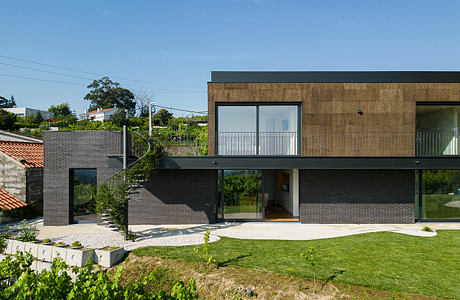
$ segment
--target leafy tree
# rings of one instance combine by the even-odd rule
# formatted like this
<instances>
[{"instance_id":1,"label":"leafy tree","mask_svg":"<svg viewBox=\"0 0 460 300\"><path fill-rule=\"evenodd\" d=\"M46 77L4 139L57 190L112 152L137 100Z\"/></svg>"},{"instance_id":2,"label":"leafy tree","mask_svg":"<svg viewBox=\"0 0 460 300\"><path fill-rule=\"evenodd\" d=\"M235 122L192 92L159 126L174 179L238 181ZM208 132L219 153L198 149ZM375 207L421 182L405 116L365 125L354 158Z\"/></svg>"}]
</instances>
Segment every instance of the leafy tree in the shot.
<instances>
[{"instance_id":1,"label":"leafy tree","mask_svg":"<svg viewBox=\"0 0 460 300\"><path fill-rule=\"evenodd\" d=\"M104 77L98 80L94 80L91 84L87 86L90 91L83 99L91 101L90 110L94 110L98 108L108 108L112 107L121 108L125 109L129 115L134 115L136 108L136 103L134 99L134 94L129 90L121 87L119 83L111 81L108 77Z\"/></svg>"},{"instance_id":2,"label":"leafy tree","mask_svg":"<svg viewBox=\"0 0 460 300\"><path fill-rule=\"evenodd\" d=\"M124 125L128 125L128 120L126 116L126 110L124 109L117 109L116 113L111 116L110 115L109 121L110 121L117 126L121 127Z\"/></svg>"},{"instance_id":3,"label":"leafy tree","mask_svg":"<svg viewBox=\"0 0 460 300\"><path fill-rule=\"evenodd\" d=\"M15 114L8 112L2 109L0 109L0 129L7 130L12 130L16 128L15 124L17 120L17 118Z\"/></svg>"},{"instance_id":4,"label":"leafy tree","mask_svg":"<svg viewBox=\"0 0 460 300\"><path fill-rule=\"evenodd\" d=\"M158 125L162 125L164 126L168 125L169 121L173 118L173 114L169 112L169 111L165 109L160 109L154 116L155 120L157 121Z\"/></svg>"},{"instance_id":5,"label":"leafy tree","mask_svg":"<svg viewBox=\"0 0 460 300\"><path fill-rule=\"evenodd\" d=\"M50 112L54 113L54 116L55 118L62 117L72 116L72 111L71 113L70 107L68 103L64 103L54 106L53 104L48 110L48 112Z\"/></svg>"},{"instance_id":6,"label":"leafy tree","mask_svg":"<svg viewBox=\"0 0 460 300\"><path fill-rule=\"evenodd\" d=\"M14 101L14 96L11 96L9 100L4 97L0 96L0 107L3 108L12 108L16 106L15 99Z\"/></svg>"}]
</instances>

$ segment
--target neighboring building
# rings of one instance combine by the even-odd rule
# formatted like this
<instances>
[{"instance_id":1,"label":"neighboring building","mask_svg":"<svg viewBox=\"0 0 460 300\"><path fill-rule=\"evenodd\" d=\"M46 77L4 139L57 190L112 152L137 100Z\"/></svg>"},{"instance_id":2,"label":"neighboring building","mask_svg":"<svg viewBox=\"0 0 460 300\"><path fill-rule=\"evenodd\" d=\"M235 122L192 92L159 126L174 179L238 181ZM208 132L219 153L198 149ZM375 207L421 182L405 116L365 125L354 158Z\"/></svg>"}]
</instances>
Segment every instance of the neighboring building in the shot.
<instances>
[{"instance_id":1,"label":"neighboring building","mask_svg":"<svg viewBox=\"0 0 460 300\"><path fill-rule=\"evenodd\" d=\"M41 210L43 199L43 143L39 143L10 141L0 141L0 188L4 191L3 198L13 199L12 197L28 204L35 206L37 210Z\"/></svg>"},{"instance_id":2,"label":"neighboring building","mask_svg":"<svg viewBox=\"0 0 460 300\"><path fill-rule=\"evenodd\" d=\"M18 116L24 117L32 115L34 116L38 114L37 113L41 114L41 115L44 120L48 120L54 117L54 113L46 111L35 109L23 107L19 107L17 108L3 108L4 110L12 113Z\"/></svg>"},{"instance_id":3,"label":"neighboring building","mask_svg":"<svg viewBox=\"0 0 460 300\"><path fill-rule=\"evenodd\" d=\"M109 108L105 109L97 108L99 109L93 111L87 112L80 114L80 119L87 119L91 121L103 121L107 120L113 115L117 112L115 108Z\"/></svg>"},{"instance_id":4,"label":"neighboring building","mask_svg":"<svg viewBox=\"0 0 460 300\"><path fill-rule=\"evenodd\" d=\"M42 139L37 137L25 134L14 132L7 131L3 130L0 130L0 141L11 141L30 142L35 142L42 143Z\"/></svg>"},{"instance_id":5,"label":"neighboring building","mask_svg":"<svg viewBox=\"0 0 460 300\"><path fill-rule=\"evenodd\" d=\"M129 224L150 224L211 223L230 220L288 220L306 223L409 223L440 220L460 221L460 142L458 134L460 107L460 72L212 72L208 88L208 157L175 157L170 155L163 158L159 168L137 194L132 195L129 206ZM45 132L45 199L45 225L64 225L72 221L73 207L69 174L80 168L95 168L98 183L109 177L121 167L108 158L120 152L121 133L79 132Z\"/></svg>"}]
</instances>

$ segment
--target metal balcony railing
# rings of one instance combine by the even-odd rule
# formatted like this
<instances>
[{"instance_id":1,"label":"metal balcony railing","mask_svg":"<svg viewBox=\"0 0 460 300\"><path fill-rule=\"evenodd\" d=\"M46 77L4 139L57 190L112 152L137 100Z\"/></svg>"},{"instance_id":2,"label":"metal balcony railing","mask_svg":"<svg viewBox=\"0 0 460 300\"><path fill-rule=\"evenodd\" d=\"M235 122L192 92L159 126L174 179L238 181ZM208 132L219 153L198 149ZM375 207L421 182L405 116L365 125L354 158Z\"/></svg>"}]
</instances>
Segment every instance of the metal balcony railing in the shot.
<instances>
[{"instance_id":1,"label":"metal balcony railing","mask_svg":"<svg viewBox=\"0 0 460 300\"><path fill-rule=\"evenodd\" d=\"M338 157L345 156L403 157L426 156L439 156L460 155L460 140L457 131L442 132L438 131L418 131L416 132L305 132L300 135L295 132L217 132L212 140L213 144L216 145L215 154L221 156L334 156ZM158 134L157 138L161 140L162 144L169 156L208 156L208 134L204 132L191 132L187 133L171 131L167 133ZM302 150L299 144L301 140Z\"/></svg>"}]
</instances>

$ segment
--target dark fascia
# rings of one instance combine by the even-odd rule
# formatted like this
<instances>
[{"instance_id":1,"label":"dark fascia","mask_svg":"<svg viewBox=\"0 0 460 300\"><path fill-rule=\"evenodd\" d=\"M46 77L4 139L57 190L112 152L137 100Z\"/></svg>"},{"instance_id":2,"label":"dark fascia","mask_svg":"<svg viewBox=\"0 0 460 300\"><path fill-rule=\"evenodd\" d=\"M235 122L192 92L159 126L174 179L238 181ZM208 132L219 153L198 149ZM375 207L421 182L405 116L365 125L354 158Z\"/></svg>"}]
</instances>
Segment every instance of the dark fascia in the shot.
<instances>
[{"instance_id":1,"label":"dark fascia","mask_svg":"<svg viewBox=\"0 0 460 300\"><path fill-rule=\"evenodd\" d=\"M275 71L268 72L262 71L211 71L211 82L216 83L460 83L460 72L456 71L307 71L303 72Z\"/></svg>"},{"instance_id":2,"label":"dark fascia","mask_svg":"<svg viewBox=\"0 0 460 300\"><path fill-rule=\"evenodd\" d=\"M367 169L371 170L386 169L416 170L421 169L460 169L460 157L453 156L451 157L265 157L225 157L217 156L215 157L166 157L161 160L159 168L162 169L318 169L330 170L335 169Z\"/></svg>"}]
</instances>

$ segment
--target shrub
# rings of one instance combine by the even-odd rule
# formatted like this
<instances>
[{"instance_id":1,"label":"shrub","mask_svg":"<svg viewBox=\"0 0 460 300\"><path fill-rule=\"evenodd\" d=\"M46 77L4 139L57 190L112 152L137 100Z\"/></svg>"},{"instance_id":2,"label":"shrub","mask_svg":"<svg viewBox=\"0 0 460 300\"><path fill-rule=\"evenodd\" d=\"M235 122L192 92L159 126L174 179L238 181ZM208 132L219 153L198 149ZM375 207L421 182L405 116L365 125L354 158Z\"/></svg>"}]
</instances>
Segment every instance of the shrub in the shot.
<instances>
[{"instance_id":1,"label":"shrub","mask_svg":"<svg viewBox=\"0 0 460 300\"><path fill-rule=\"evenodd\" d=\"M74 241L71 245L71 247L80 247L83 245L78 241Z\"/></svg>"},{"instance_id":2,"label":"shrub","mask_svg":"<svg viewBox=\"0 0 460 300\"><path fill-rule=\"evenodd\" d=\"M210 228L208 228L204 236L204 243L200 249L195 248L193 249L195 254L201 259L205 261L207 265L210 265L212 263L216 263L216 261L210 253L209 244Z\"/></svg>"},{"instance_id":3,"label":"shrub","mask_svg":"<svg viewBox=\"0 0 460 300\"><path fill-rule=\"evenodd\" d=\"M422 230L422 231L429 232L433 232L433 231L430 227L426 226L425 225L423 229Z\"/></svg>"},{"instance_id":4,"label":"shrub","mask_svg":"<svg viewBox=\"0 0 460 300\"><path fill-rule=\"evenodd\" d=\"M25 255L20 252L14 258L10 257L5 258L0 264L0 278L9 279L9 286L5 288L0 294L0 299L118 299L159 299L166 300L179 299L184 300L197 299L196 289L196 285L193 279L187 284L181 281L175 281L172 291L169 294L162 290L155 294L148 293L145 288L159 275L154 272L132 283L123 286L120 281L123 268L119 267L112 280L108 276L105 270L102 269L94 270L92 264L88 263L82 268L75 267L71 269L59 258L54 259L51 267L51 271L44 270L38 274L32 271L31 267L33 260L32 256L27 253ZM70 272L76 273L76 278L73 283L69 273Z\"/></svg>"},{"instance_id":5,"label":"shrub","mask_svg":"<svg viewBox=\"0 0 460 300\"><path fill-rule=\"evenodd\" d=\"M25 221L25 220L20 223L19 228L18 236L19 240L23 241L24 242L30 242L35 241L38 234L38 230L35 225L30 224Z\"/></svg>"},{"instance_id":6,"label":"shrub","mask_svg":"<svg viewBox=\"0 0 460 300\"><path fill-rule=\"evenodd\" d=\"M319 256L315 247L311 245L308 249L303 252L300 253L300 256L305 259L305 260L312 270L313 276L314 285L313 290L314 294L316 291L316 267L318 263L318 260Z\"/></svg>"}]
</instances>

